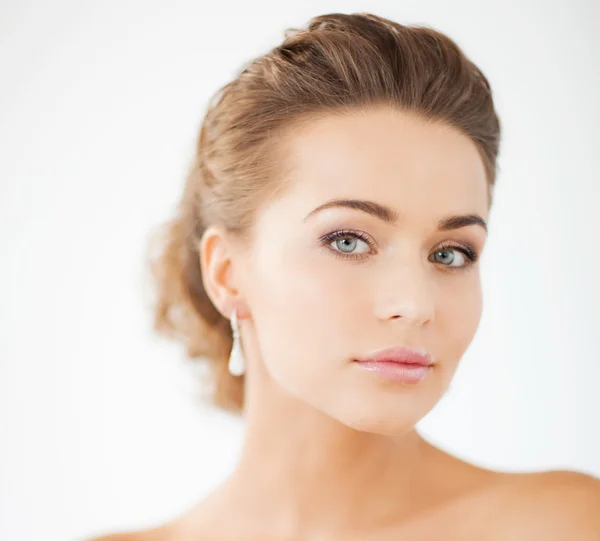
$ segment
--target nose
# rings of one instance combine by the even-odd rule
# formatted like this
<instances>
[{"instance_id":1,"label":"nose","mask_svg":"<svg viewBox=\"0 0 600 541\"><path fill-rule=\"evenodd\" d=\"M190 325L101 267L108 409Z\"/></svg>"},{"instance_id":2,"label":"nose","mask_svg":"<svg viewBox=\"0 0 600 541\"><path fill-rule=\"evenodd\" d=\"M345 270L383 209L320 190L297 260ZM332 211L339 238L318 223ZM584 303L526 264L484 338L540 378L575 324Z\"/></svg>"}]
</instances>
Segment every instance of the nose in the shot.
<instances>
[{"instance_id":1,"label":"nose","mask_svg":"<svg viewBox=\"0 0 600 541\"><path fill-rule=\"evenodd\" d=\"M427 271L421 264L404 263L387 272L385 277L381 276L376 285L376 303L375 308L376 316L383 321L392 320L404 320L414 326L422 326L428 324L433 320L435 311L435 283L428 278Z\"/></svg>"}]
</instances>

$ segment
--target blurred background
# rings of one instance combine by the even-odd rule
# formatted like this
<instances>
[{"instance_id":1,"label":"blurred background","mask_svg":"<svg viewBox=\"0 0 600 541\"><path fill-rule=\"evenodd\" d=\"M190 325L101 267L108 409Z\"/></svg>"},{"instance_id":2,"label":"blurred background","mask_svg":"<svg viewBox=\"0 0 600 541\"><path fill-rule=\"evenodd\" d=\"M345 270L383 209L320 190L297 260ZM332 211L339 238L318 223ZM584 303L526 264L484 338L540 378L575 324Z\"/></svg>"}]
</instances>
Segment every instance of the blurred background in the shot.
<instances>
[{"instance_id":1,"label":"blurred background","mask_svg":"<svg viewBox=\"0 0 600 541\"><path fill-rule=\"evenodd\" d=\"M446 32L490 79L504 130L487 247L482 262L484 312L478 332L461 363L449 392L420 424L422 434L450 452L481 465L505 470L574 469L600 476L600 317L599 182L600 3L595 0L513 1L378 1L230 2L170 1L2 0L0 8L0 536L5 541L81 539L99 533L144 527L170 519L206 494L228 474L240 449L243 420L196 402L196 371L184 360L182 347L151 334L150 285L143 260L149 233L175 209L207 101L246 61L280 43L285 28L303 26L313 15L369 11L406 24L424 24Z\"/></svg>"}]
</instances>

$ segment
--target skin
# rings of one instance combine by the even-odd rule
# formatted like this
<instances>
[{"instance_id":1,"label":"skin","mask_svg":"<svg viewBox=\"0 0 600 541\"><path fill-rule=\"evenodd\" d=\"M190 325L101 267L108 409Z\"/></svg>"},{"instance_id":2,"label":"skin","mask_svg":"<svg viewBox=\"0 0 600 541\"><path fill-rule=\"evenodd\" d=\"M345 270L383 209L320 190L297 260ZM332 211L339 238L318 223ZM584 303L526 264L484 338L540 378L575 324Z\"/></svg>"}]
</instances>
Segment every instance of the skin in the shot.
<instances>
[{"instance_id":1,"label":"skin","mask_svg":"<svg viewBox=\"0 0 600 541\"><path fill-rule=\"evenodd\" d=\"M483 304L478 260L472 264L459 248L469 244L480 257L488 237L485 228L476 224L439 232L438 221L449 215L477 215L488 221L487 184L483 163L472 141L453 127L387 108L376 109L322 118L294 132L281 146L291 167L284 192L259 210L250 244L241 244L216 226L209 227L202 240L200 253L206 290L214 305L227 317L237 308L246 366L245 438L241 457L232 474L207 497L172 522L153 529L106 539L248 540L435 539L442 531L445 539L600 539L600 523L594 510L600 509L600 481L588 475L565 471L513 474L482 469L447 453L426 441L414 427L441 399L479 325ZM361 368L352 360L391 346L425 347L436 362L423 381L411 384L388 380ZM324 203L337 199L366 200L386 206L399 215L396 223L388 223L361 210L336 206L308 215ZM352 229L366 236L373 245L351 236L321 244L319 238L338 229Z\"/></svg>"}]
</instances>

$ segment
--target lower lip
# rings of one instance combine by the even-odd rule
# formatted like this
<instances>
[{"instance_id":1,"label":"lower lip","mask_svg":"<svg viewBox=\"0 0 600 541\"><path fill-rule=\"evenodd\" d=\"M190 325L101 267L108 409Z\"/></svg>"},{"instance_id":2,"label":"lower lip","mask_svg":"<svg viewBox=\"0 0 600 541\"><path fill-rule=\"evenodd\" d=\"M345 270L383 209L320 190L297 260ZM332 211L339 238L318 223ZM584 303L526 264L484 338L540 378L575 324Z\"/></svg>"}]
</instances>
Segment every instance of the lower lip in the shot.
<instances>
[{"instance_id":1,"label":"lower lip","mask_svg":"<svg viewBox=\"0 0 600 541\"><path fill-rule=\"evenodd\" d=\"M410 383L418 383L426 376L431 367L422 365L386 361L384 362L366 361L360 362L356 361L359 366L366 370L374 372L383 378Z\"/></svg>"}]
</instances>

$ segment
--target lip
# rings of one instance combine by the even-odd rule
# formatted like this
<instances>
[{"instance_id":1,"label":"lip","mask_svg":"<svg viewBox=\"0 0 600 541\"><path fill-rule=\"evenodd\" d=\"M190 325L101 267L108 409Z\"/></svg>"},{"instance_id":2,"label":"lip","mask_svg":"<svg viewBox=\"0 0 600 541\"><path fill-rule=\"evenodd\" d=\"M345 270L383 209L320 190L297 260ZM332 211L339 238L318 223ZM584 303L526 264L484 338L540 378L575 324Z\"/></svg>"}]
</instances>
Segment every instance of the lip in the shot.
<instances>
[{"instance_id":1,"label":"lip","mask_svg":"<svg viewBox=\"0 0 600 541\"><path fill-rule=\"evenodd\" d=\"M356 359L359 363L397 363L409 365L431 366L433 362L432 356L423 348L418 349L406 347L395 347L378 351L362 358Z\"/></svg>"},{"instance_id":2,"label":"lip","mask_svg":"<svg viewBox=\"0 0 600 541\"><path fill-rule=\"evenodd\" d=\"M424 349L417 349L402 347L397 347L381 350L363 358L354 360L361 368L375 373L383 378L408 383L417 383L423 380L432 369L433 361L432 356Z\"/></svg>"}]
</instances>

